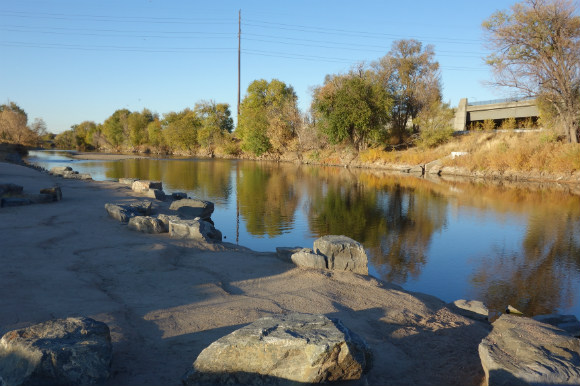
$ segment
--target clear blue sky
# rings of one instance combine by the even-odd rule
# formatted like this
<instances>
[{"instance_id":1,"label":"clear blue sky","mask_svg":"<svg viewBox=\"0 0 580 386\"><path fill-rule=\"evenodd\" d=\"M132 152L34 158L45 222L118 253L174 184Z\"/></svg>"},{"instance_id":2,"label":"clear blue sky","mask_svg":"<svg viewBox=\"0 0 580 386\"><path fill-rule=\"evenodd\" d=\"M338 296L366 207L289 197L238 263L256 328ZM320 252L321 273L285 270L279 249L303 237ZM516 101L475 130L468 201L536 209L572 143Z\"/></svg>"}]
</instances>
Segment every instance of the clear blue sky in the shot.
<instances>
[{"instance_id":1,"label":"clear blue sky","mask_svg":"<svg viewBox=\"0 0 580 386\"><path fill-rule=\"evenodd\" d=\"M347 72L356 63L376 61L389 51L394 40L413 38L434 46L441 67L444 100L455 107L462 96L478 101L504 97L506 92L490 89L482 83L492 77L482 58L487 54L483 44L481 22L496 10L509 8L514 2L506 0L472 1L313 1L245 1L101 0L0 0L0 103L17 102L28 114L30 123L35 118L43 118L51 132L59 133L86 119L101 123L116 110L122 108L137 111L147 108L160 114L181 110L203 100L229 103L235 116L237 100L237 49L238 9L242 10L242 98L248 85L255 79L278 79L294 87L302 110L307 110L311 101L311 88L323 83L325 75Z\"/></svg>"}]
</instances>

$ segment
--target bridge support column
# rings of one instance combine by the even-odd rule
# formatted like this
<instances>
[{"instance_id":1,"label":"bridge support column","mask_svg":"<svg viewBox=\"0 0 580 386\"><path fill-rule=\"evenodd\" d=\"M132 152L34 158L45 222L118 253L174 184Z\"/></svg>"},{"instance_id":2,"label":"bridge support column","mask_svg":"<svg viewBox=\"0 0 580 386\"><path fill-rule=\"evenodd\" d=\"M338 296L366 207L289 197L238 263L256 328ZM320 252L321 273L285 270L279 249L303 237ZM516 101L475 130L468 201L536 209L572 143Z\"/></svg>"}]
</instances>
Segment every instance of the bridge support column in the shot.
<instances>
[{"instance_id":1,"label":"bridge support column","mask_svg":"<svg viewBox=\"0 0 580 386\"><path fill-rule=\"evenodd\" d=\"M459 102L455 115L454 124L454 130L457 131L462 131L466 129L467 119L467 102L468 104L467 98L462 98Z\"/></svg>"}]
</instances>

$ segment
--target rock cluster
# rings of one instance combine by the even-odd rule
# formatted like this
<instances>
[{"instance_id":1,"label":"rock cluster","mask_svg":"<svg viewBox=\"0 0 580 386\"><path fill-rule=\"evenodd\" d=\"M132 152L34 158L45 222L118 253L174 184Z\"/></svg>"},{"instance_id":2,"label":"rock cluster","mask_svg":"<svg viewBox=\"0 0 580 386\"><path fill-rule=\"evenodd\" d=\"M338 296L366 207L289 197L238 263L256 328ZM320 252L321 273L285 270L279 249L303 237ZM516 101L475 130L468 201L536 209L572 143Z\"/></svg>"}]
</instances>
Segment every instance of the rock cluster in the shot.
<instances>
[{"instance_id":1,"label":"rock cluster","mask_svg":"<svg viewBox=\"0 0 580 386\"><path fill-rule=\"evenodd\" d=\"M359 380L370 367L371 351L364 341L348 329L338 319L330 319L323 315L301 314L292 314L262 318L217 340L201 352L183 379L184 385L212 385L216 384L255 385L261 384L286 385L321 383L340 381Z\"/></svg>"},{"instance_id":2,"label":"rock cluster","mask_svg":"<svg viewBox=\"0 0 580 386\"><path fill-rule=\"evenodd\" d=\"M306 268L315 268L350 271L361 274L368 275L368 257L362 245L358 242L352 239L342 235L328 235L319 238L314 241L313 249L305 248L277 248L277 253L280 258L284 260L288 260L288 256L292 262L298 266Z\"/></svg>"},{"instance_id":3,"label":"rock cluster","mask_svg":"<svg viewBox=\"0 0 580 386\"><path fill-rule=\"evenodd\" d=\"M171 238L192 239L207 242L222 242L222 233L214 227L211 216L214 210L214 203L207 201L188 198L185 193L178 192L167 195L162 191L162 182L157 182L128 178L119 180L120 184L131 185L132 190L162 201L172 200L169 208L175 215L162 214L152 215L152 204L149 200L138 204L125 205L125 204L108 203L104 205L110 217L127 224L129 229L147 233L169 233Z\"/></svg>"},{"instance_id":4,"label":"rock cluster","mask_svg":"<svg viewBox=\"0 0 580 386\"><path fill-rule=\"evenodd\" d=\"M9 331L0 340L0 379L7 385L86 385L101 384L107 380L109 376L112 356L112 348L109 327L105 324L86 317L53 320L19 330Z\"/></svg>"},{"instance_id":5,"label":"rock cluster","mask_svg":"<svg viewBox=\"0 0 580 386\"><path fill-rule=\"evenodd\" d=\"M48 203L62 200L62 192L59 186L41 189L39 194L34 194L24 193L22 186L10 183L0 184L0 207L7 207L27 205L38 203Z\"/></svg>"},{"instance_id":6,"label":"rock cluster","mask_svg":"<svg viewBox=\"0 0 580 386\"><path fill-rule=\"evenodd\" d=\"M50 174L58 176L69 179L92 180L91 174L87 173L80 173L74 170L69 166L62 166L58 167L54 167L50 169Z\"/></svg>"}]
</instances>

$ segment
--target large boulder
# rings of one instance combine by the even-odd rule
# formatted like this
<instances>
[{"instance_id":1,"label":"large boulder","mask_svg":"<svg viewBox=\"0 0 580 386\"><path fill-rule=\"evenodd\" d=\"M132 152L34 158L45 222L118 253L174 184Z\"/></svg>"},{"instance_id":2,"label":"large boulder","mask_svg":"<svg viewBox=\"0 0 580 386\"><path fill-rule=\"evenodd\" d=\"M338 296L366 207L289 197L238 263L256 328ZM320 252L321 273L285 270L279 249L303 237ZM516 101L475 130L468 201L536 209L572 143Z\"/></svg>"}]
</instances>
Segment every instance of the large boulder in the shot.
<instances>
[{"instance_id":1,"label":"large boulder","mask_svg":"<svg viewBox=\"0 0 580 386\"><path fill-rule=\"evenodd\" d=\"M325 256L327 260L327 268L333 270L341 270L350 271L361 274L368 274L368 258L364 249L360 243L346 236L328 235L320 238L314 241L314 252Z\"/></svg>"},{"instance_id":2,"label":"large boulder","mask_svg":"<svg viewBox=\"0 0 580 386\"><path fill-rule=\"evenodd\" d=\"M163 233L167 231L162 221L157 218L149 216L137 216L129 219L128 224L128 228L134 230L139 231L145 233L149 233L153 234L158 233Z\"/></svg>"},{"instance_id":3,"label":"large boulder","mask_svg":"<svg viewBox=\"0 0 580 386\"><path fill-rule=\"evenodd\" d=\"M297 247L299 246L295 247L276 247L276 249L277 257L281 260L287 262L292 262L291 258L293 254L300 251L304 249L303 247Z\"/></svg>"},{"instance_id":4,"label":"large boulder","mask_svg":"<svg viewBox=\"0 0 580 386\"><path fill-rule=\"evenodd\" d=\"M262 385L266 384L279 385L289 385L319 383L360 379L363 374L370 366L370 350L363 340L344 326L339 320L330 319L323 315L299 314L291 314L284 316L266 317L217 340L201 352L191 368L185 375L183 381L184 385Z\"/></svg>"},{"instance_id":5,"label":"large boulder","mask_svg":"<svg viewBox=\"0 0 580 386\"><path fill-rule=\"evenodd\" d=\"M461 299L453 302L450 306L452 310L461 315L475 320L484 321L488 321L489 310L488 309L483 302L475 300L467 300Z\"/></svg>"},{"instance_id":6,"label":"large boulder","mask_svg":"<svg viewBox=\"0 0 580 386\"><path fill-rule=\"evenodd\" d=\"M165 229L165 232L169 232L169 225L171 221L176 222L180 221L181 219L178 215L173 215L159 214L157 217L162 223Z\"/></svg>"},{"instance_id":7,"label":"large boulder","mask_svg":"<svg viewBox=\"0 0 580 386\"><path fill-rule=\"evenodd\" d=\"M479 354L486 377L487 385L580 385L580 340L572 337L562 330L550 325L539 322L530 318L504 314L493 323L493 331L479 344Z\"/></svg>"},{"instance_id":8,"label":"large boulder","mask_svg":"<svg viewBox=\"0 0 580 386\"><path fill-rule=\"evenodd\" d=\"M214 204L209 201L194 199L181 199L172 202L170 206L170 210L176 210L182 218L193 219L197 217L204 219L209 219L214 210Z\"/></svg>"},{"instance_id":9,"label":"large boulder","mask_svg":"<svg viewBox=\"0 0 580 386\"><path fill-rule=\"evenodd\" d=\"M101 384L109 378L112 353L110 333L107 325L89 318L80 317L54 320L32 326L27 328L8 332L0 340L0 377L6 385L86 385Z\"/></svg>"},{"instance_id":10,"label":"large boulder","mask_svg":"<svg viewBox=\"0 0 580 386\"><path fill-rule=\"evenodd\" d=\"M192 239L207 242L222 242L222 233L218 230L210 223L199 218L191 220L175 219L169 219L169 233L172 238Z\"/></svg>"},{"instance_id":11,"label":"large boulder","mask_svg":"<svg viewBox=\"0 0 580 386\"><path fill-rule=\"evenodd\" d=\"M57 167L53 167L50 169L50 173L56 175L62 175L66 172L71 172L74 170L69 166L55 166Z\"/></svg>"},{"instance_id":12,"label":"large boulder","mask_svg":"<svg viewBox=\"0 0 580 386\"><path fill-rule=\"evenodd\" d=\"M162 184L162 182L158 181L141 180L137 180L132 183L132 190L136 192L140 192L141 193L146 192L150 189L156 189L161 190L163 189Z\"/></svg>"},{"instance_id":13,"label":"large boulder","mask_svg":"<svg viewBox=\"0 0 580 386\"><path fill-rule=\"evenodd\" d=\"M307 268L326 269L327 265L326 258L319 254L314 253L311 249L305 248L296 252L291 255L291 261L297 266Z\"/></svg>"},{"instance_id":14,"label":"large boulder","mask_svg":"<svg viewBox=\"0 0 580 386\"><path fill-rule=\"evenodd\" d=\"M134 182L138 180L137 178L119 178L118 181L121 184L125 185L132 186Z\"/></svg>"}]
</instances>

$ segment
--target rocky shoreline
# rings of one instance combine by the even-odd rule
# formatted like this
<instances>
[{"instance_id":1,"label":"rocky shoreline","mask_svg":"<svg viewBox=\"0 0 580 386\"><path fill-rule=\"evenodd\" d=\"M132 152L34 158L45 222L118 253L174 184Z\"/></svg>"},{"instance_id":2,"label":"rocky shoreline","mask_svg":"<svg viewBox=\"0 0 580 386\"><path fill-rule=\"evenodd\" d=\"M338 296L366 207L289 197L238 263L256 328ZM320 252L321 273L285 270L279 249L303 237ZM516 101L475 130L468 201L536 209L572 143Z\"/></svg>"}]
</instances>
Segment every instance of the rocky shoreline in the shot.
<instances>
[{"instance_id":1,"label":"rocky shoreline","mask_svg":"<svg viewBox=\"0 0 580 386\"><path fill-rule=\"evenodd\" d=\"M169 209L170 202L162 199L154 184L140 190L126 184L59 177L14 164L0 163L0 183L9 182L29 192L56 185L61 191L61 200L35 205L0 208L4 223L0 225L1 253L0 287L7 296L0 298L0 333L0 384L17 384L7 367L16 331L51 321L79 317L105 323L110 331L111 350L100 363L112 355L107 377L95 376L94 384L204 384L194 380L209 378L191 373L192 364L213 343L263 318L305 314L308 321L292 316L298 323L281 322L295 336L301 336L299 325L329 323L308 319L318 314L336 320L367 344L373 360L348 364L362 370L331 372L335 374L350 374L345 378L334 375L311 379L348 379L356 374L361 384L432 384L465 385L527 383L580 383L580 341L564 330L532 319L505 314L490 324L487 315L471 308L450 304L425 294L405 292L402 288L367 276L360 268L344 270L350 264L331 263L325 248L316 244L312 250L259 253L211 238L173 237L168 233L135 232L124 222L115 221L104 207L111 203L125 207L135 207L148 200L150 210L159 213ZM259 379L270 384L284 384L287 376L265 373ZM236 382L256 383L256 370L247 368ZM312 261L293 255L298 252L314 256ZM344 365L332 364L325 367L341 369ZM326 267L317 266L323 255ZM94 383L84 378L79 384Z\"/></svg>"}]
</instances>

